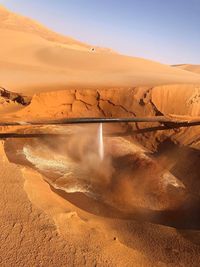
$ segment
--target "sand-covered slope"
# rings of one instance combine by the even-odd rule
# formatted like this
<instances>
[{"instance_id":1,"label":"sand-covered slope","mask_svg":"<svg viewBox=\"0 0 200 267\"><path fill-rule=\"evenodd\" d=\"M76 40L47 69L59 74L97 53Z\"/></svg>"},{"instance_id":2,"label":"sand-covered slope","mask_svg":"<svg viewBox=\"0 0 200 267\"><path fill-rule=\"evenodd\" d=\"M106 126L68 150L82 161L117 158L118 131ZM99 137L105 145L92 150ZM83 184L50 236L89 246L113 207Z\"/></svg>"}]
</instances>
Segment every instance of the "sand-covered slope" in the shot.
<instances>
[{"instance_id":1,"label":"sand-covered slope","mask_svg":"<svg viewBox=\"0 0 200 267\"><path fill-rule=\"evenodd\" d=\"M0 41L1 45L0 54L0 85L13 91L31 93L46 90L57 90L72 87L89 87L93 88L102 87L127 87L139 85L155 85L173 83L183 83L200 82L200 77L196 74L189 73L166 65L143 59L124 56L109 52L99 48L91 52L91 46L83 44L70 38L61 36L26 18L13 14L1 7L0 10Z\"/></svg>"},{"instance_id":2,"label":"sand-covered slope","mask_svg":"<svg viewBox=\"0 0 200 267\"><path fill-rule=\"evenodd\" d=\"M26 33L31 33L41 37L42 38L51 41L53 41L65 44L70 47L74 49L78 49L87 50L91 48L91 46L81 42L69 37L60 35L48 29L42 25L33 20L30 19L11 12L4 7L0 5L0 28L3 29L7 29L16 31L20 31Z\"/></svg>"},{"instance_id":3,"label":"sand-covered slope","mask_svg":"<svg viewBox=\"0 0 200 267\"><path fill-rule=\"evenodd\" d=\"M183 64L179 65L174 65L174 67L178 67L180 69L189 71L195 73L200 74L200 65L186 64Z\"/></svg>"},{"instance_id":4,"label":"sand-covered slope","mask_svg":"<svg viewBox=\"0 0 200 267\"><path fill-rule=\"evenodd\" d=\"M152 91L152 101L161 112L167 114L173 114L197 117L198 116L200 116L200 85L184 85L176 84L178 85L174 85L162 86L154 87Z\"/></svg>"}]
</instances>

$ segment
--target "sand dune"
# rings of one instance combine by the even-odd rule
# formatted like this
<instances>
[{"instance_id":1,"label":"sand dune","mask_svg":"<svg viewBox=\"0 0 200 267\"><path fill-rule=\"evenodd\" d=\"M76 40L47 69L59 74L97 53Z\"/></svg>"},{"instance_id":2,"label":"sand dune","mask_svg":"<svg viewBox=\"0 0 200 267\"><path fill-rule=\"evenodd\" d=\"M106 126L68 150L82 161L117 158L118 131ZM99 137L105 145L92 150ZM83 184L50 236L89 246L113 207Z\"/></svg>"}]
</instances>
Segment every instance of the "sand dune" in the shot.
<instances>
[{"instance_id":1,"label":"sand dune","mask_svg":"<svg viewBox=\"0 0 200 267\"><path fill-rule=\"evenodd\" d=\"M62 44L66 44L68 46L72 48L77 49L87 50L91 48L91 46L84 43L78 41L72 38L66 36L62 36L48 29L42 25L37 22L26 17L21 16L13 13L8 10L4 7L0 5L0 23L1 21L0 28L3 29L8 29L16 31L20 31L26 33L32 33L37 35L46 40L58 42Z\"/></svg>"},{"instance_id":2,"label":"sand dune","mask_svg":"<svg viewBox=\"0 0 200 267\"><path fill-rule=\"evenodd\" d=\"M177 68L148 60L120 55L109 49L95 47L55 33L34 21L11 12L0 6L0 113L1 119L20 122L21 126L9 127L0 127L0 134L9 133L21 133L21 139L9 139L0 142L0 229L0 266L100 266L104 267L119 266L149 267L160 266L199 266L200 258L199 248L200 204L199 160L200 156L199 126L176 129L172 129L170 125L154 122L111 125L103 127L104 139L101 135L101 148L104 140L104 158L99 157L99 131L88 126L84 130L80 126L28 126L22 122L27 120L56 119L71 117L146 117L166 115L200 117L200 82L199 67L186 65ZM24 138L24 134L49 133L36 138ZM55 137L50 134L64 134Z\"/></svg>"},{"instance_id":3,"label":"sand dune","mask_svg":"<svg viewBox=\"0 0 200 267\"><path fill-rule=\"evenodd\" d=\"M138 85L155 85L173 83L183 83L200 82L200 79L198 75L190 73L148 60L119 55L104 49L98 48L93 52L91 52L91 46L82 43L69 38L54 33L35 22L26 18L11 13L3 8L0 8L0 33L1 39L0 62L0 85L13 91L22 92L29 94L45 90L57 90L72 87L87 87L91 88L104 87L130 87Z\"/></svg>"},{"instance_id":4,"label":"sand dune","mask_svg":"<svg viewBox=\"0 0 200 267\"><path fill-rule=\"evenodd\" d=\"M195 73L200 74L200 65L185 64L180 64L182 65L174 65L174 67L177 67L183 70L185 70Z\"/></svg>"}]
</instances>

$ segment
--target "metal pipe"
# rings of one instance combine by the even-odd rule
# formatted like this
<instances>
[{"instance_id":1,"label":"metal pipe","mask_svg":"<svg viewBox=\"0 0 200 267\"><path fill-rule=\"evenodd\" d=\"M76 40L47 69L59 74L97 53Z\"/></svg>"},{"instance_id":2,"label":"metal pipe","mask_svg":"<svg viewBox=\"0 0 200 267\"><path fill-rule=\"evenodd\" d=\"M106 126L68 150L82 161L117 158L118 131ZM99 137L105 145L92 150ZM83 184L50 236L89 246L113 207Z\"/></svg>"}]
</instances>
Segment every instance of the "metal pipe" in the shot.
<instances>
[{"instance_id":1,"label":"metal pipe","mask_svg":"<svg viewBox=\"0 0 200 267\"><path fill-rule=\"evenodd\" d=\"M0 122L0 126L32 126L55 125L62 125L79 124L102 123L120 123L151 122L155 122L162 123L163 125L133 130L129 130L126 132L120 133L106 134L109 136L118 136L120 135L125 136L133 134L139 134L147 132L157 131L170 129L174 129L182 127L187 127L196 126L200 125L200 119L186 120L183 118L173 119L162 116L157 116L153 117L146 117L140 118L136 117L126 118L71 118L56 120L31 121L27 121L5 122ZM57 133L18 133L13 132L11 133L0 133L0 139L11 138L34 138L49 137L64 136L67 134Z\"/></svg>"},{"instance_id":2,"label":"metal pipe","mask_svg":"<svg viewBox=\"0 0 200 267\"><path fill-rule=\"evenodd\" d=\"M118 118L92 118L94 117L88 118L71 118L55 120L49 120L29 121L14 121L16 122L8 121L0 121L0 126L19 126L40 125L60 125L75 124L79 124L104 123L133 123L138 122L136 123L145 122L156 122L170 124L176 125L180 124L196 125L200 125L200 119L192 121L189 121L185 119L173 119L163 116L155 116L153 117L138 117Z\"/></svg>"},{"instance_id":3,"label":"metal pipe","mask_svg":"<svg viewBox=\"0 0 200 267\"><path fill-rule=\"evenodd\" d=\"M163 131L171 129L176 129L181 127L185 128L184 127L196 126L193 124L194 125L188 124L177 124L172 127L173 126L169 126L163 125L150 127L146 128L136 129L130 129L124 132L120 132L106 133L106 130L104 134L104 135L109 137L118 136L129 136L135 134L142 134L150 132L161 131ZM38 133L18 133L12 132L10 133L0 133L0 139L15 138L19 139L22 138L38 138L49 137L53 138L58 137L65 137L71 134L67 133L65 134L63 133Z\"/></svg>"}]
</instances>

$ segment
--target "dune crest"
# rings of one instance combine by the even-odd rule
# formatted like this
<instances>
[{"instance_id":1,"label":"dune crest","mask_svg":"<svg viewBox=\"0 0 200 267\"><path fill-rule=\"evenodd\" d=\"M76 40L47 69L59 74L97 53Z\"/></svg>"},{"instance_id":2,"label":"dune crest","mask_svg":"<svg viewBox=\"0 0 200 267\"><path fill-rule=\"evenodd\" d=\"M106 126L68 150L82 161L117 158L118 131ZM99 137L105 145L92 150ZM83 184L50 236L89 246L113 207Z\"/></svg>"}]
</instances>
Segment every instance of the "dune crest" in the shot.
<instances>
[{"instance_id":1,"label":"dune crest","mask_svg":"<svg viewBox=\"0 0 200 267\"><path fill-rule=\"evenodd\" d=\"M89 45L74 39L70 37L59 34L51 30L39 23L27 17L22 16L9 11L9 10L4 7L5 6L0 5L0 28L3 29L11 30L16 31L20 31L26 33L30 33L38 36L48 41L57 42L61 44L66 45L71 48L73 49L84 50L86 51L91 50L109 52L113 52L111 49L103 48L98 47Z\"/></svg>"},{"instance_id":2,"label":"dune crest","mask_svg":"<svg viewBox=\"0 0 200 267\"><path fill-rule=\"evenodd\" d=\"M91 46L75 40L71 38L62 36L51 31L31 20L15 14L1 7L0 12L0 35L1 39L0 62L0 86L16 92L22 92L30 95L37 92L66 89L71 88L96 88L101 87L105 88L116 87L130 87L142 85L154 86L156 85L178 83L200 83L200 76L177 68L144 59L125 56L113 53L108 50Z\"/></svg>"},{"instance_id":3,"label":"dune crest","mask_svg":"<svg viewBox=\"0 0 200 267\"><path fill-rule=\"evenodd\" d=\"M188 71L195 73L200 74L200 65L186 64L182 64L178 65L174 65L174 67L180 68L180 69Z\"/></svg>"}]
</instances>

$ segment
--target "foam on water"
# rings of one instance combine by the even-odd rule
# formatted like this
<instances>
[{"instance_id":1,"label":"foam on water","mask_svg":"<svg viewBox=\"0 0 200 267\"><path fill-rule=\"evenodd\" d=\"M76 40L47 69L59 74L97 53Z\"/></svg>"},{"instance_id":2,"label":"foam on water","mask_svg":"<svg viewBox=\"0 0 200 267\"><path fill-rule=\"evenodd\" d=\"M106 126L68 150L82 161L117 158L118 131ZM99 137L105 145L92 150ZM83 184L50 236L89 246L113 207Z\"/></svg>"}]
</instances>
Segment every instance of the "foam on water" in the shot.
<instances>
[{"instance_id":1,"label":"foam on water","mask_svg":"<svg viewBox=\"0 0 200 267\"><path fill-rule=\"evenodd\" d=\"M87 185L81 181L79 172L77 172L79 178L77 178L76 182L74 179L72 180L71 177L78 170L77 165L67 160L67 156L66 159L62 159L57 156L56 158L52 159L45 158L34 153L34 150L29 146L24 146L23 149L23 153L27 160L37 168L35 169L42 171L42 173L45 172L50 172L53 174L58 174L60 178L61 176L66 182L65 187L59 184L59 178L57 181L53 181L45 175L45 180L47 180L54 188L62 190L68 193L82 192L83 193L89 193L88 185ZM72 181L69 184L68 181Z\"/></svg>"},{"instance_id":2,"label":"foam on water","mask_svg":"<svg viewBox=\"0 0 200 267\"><path fill-rule=\"evenodd\" d=\"M24 146L23 151L24 154L27 160L39 169L42 170L50 170L59 171L63 173L64 173L69 170L68 169L65 163L61 161L52 159L47 159L42 157L36 156L34 156L34 155L31 148L28 146Z\"/></svg>"}]
</instances>

